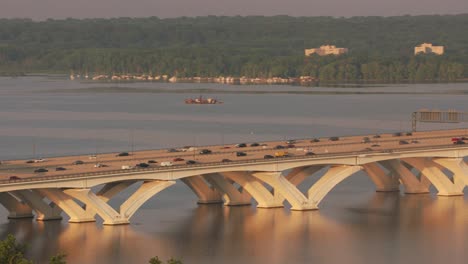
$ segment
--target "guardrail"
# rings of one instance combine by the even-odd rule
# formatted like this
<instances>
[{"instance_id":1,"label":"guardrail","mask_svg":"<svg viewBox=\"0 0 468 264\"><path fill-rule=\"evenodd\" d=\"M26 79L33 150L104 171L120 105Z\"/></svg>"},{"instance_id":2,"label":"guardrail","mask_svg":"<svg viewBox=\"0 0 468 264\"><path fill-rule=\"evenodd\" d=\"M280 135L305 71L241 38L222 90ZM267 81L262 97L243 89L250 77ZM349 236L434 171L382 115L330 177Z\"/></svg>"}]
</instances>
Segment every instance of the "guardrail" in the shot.
<instances>
[{"instance_id":1,"label":"guardrail","mask_svg":"<svg viewBox=\"0 0 468 264\"><path fill-rule=\"evenodd\" d=\"M0 185L4 185L14 183L37 182L76 178L78 179L96 176L109 176L117 174L129 174L142 173L156 171L170 171L183 170L189 168L205 168L249 164L264 164L284 162L295 160L306 160L341 157L357 156L364 154L383 154L394 153L398 154L424 150L434 150L467 149L468 146L450 145L436 145L429 147L423 147L407 149L396 149L374 150L366 150L350 152L344 152L320 154L309 156L290 156L271 159L261 159L241 160L226 162L219 162L199 163L188 165L176 165L168 167L160 167L127 169L123 169L108 171L94 172L71 174L67 174L52 176L34 177L11 180L0 180Z\"/></svg>"}]
</instances>

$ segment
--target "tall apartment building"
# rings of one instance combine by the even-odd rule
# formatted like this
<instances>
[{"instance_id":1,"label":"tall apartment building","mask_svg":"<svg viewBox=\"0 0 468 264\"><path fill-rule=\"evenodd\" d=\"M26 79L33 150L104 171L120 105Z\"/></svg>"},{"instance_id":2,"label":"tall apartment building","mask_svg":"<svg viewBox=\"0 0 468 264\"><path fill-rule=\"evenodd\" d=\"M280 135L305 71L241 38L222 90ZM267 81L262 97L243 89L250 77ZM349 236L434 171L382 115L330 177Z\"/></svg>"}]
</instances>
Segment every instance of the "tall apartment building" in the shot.
<instances>
[{"instance_id":1,"label":"tall apartment building","mask_svg":"<svg viewBox=\"0 0 468 264\"><path fill-rule=\"evenodd\" d=\"M414 50L414 54L423 53L427 54L431 53L439 55L442 55L444 52L444 46L434 46L430 43L424 43L420 45L415 47Z\"/></svg>"},{"instance_id":2,"label":"tall apartment building","mask_svg":"<svg viewBox=\"0 0 468 264\"><path fill-rule=\"evenodd\" d=\"M305 49L305 56L309 56L312 54L316 54L320 56L331 55L339 55L344 54L348 52L348 49L346 48L337 48L336 46L332 45L323 45L319 47L321 48Z\"/></svg>"}]
</instances>

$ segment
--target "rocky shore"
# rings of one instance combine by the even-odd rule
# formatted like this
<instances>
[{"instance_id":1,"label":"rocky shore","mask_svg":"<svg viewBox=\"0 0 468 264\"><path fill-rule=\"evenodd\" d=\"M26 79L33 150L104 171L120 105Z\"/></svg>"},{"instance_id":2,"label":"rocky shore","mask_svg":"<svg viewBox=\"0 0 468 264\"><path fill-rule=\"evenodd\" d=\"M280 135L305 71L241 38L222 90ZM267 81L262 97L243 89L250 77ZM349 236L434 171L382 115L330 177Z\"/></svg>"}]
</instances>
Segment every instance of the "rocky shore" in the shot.
<instances>
[{"instance_id":1,"label":"rocky shore","mask_svg":"<svg viewBox=\"0 0 468 264\"><path fill-rule=\"evenodd\" d=\"M164 75L114 75L96 75L92 76L86 75L73 74L69 76L71 80L78 80L83 79L97 81L155 81L175 83L209 83L232 84L242 85L251 84L303 84L305 85L317 82L317 78L310 76L305 76L285 78L278 77L264 78L234 77L230 76L226 77L222 76L216 77L180 77Z\"/></svg>"}]
</instances>

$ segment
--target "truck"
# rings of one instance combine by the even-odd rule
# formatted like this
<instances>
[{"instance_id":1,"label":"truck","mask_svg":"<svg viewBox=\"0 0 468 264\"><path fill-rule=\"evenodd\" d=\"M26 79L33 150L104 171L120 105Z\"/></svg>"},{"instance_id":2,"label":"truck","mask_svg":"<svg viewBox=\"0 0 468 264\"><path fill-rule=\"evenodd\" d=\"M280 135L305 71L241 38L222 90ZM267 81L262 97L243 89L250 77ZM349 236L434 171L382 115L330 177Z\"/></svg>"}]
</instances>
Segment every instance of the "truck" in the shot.
<instances>
[{"instance_id":1,"label":"truck","mask_svg":"<svg viewBox=\"0 0 468 264\"><path fill-rule=\"evenodd\" d=\"M174 164L170 161L164 161L160 163L160 166L171 166Z\"/></svg>"},{"instance_id":2,"label":"truck","mask_svg":"<svg viewBox=\"0 0 468 264\"><path fill-rule=\"evenodd\" d=\"M284 151L278 151L274 153L275 157L284 157L288 156L288 152Z\"/></svg>"}]
</instances>

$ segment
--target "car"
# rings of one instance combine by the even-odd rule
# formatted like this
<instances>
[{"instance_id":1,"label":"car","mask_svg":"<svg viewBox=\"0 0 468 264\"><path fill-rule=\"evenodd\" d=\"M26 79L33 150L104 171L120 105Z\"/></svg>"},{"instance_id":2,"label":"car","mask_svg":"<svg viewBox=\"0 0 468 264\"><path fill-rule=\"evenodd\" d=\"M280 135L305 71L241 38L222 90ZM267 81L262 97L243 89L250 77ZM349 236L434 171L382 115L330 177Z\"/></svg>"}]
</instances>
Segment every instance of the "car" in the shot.
<instances>
[{"instance_id":1,"label":"car","mask_svg":"<svg viewBox=\"0 0 468 264\"><path fill-rule=\"evenodd\" d=\"M221 162L231 162L232 160L225 158L226 159L222 159Z\"/></svg>"},{"instance_id":2,"label":"car","mask_svg":"<svg viewBox=\"0 0 468 264\"><path fill-rule=\"evenodd\" d=\"M146 168L150 166L148 163L139 163L135 165L137 166L136 167L142 168Z\"/></svg>"},{"instance_id":3,"label":"car","mask_svg":"<svg viewBox=\"0 0 468 264\"><path fill-rule=\"evenodd\" d=\"M316 138L313 139L309 141L312 143L315 143L320 142L320 139Z\"/></svg>"},{"instance_id":4,"label":"car","mask_svg":"<svg viewBox=\"0 0 468 264\"><path fill-rule=\"evenodd\" d=\"M76 160L71 164L76 165L80 165L85 163L81 160Z\"/></svg>"},{"instance_id":5,"label":"car","mask_svg":"<svg viewBox=\"0 0 468 264\"><path fill-rule=\"evenodd\" d=\"M380 145L378 144L375 144L371 145L371 147L380 147Z\"/></svg>"},{"instance_id":6,"label":"car","mask_svg":"<svg viewBox=\"0 0 468 264\"><path fill-rule=\"evenodd\" d=\"M235 147L240 148L246 147L248 146L244 143L238 143L240 144L236 144Z\"/></svg>"},{"instance_id":7,"label":"car","mask_svg":"<svg viewBox=\"0 0 468 264\"><path fill-rule=\"evenodd\" d=\"M244 152L236 152L236 156L238 157L242 156L246 156L247 154Z\"/></svg>"},{"instance_id":8,"label":"car","mask_svg":"<svg viewBox=\"0 0 468 264\"><path fill-rule=\"evenodd\" d=\"M264 155L264 159L270 159L275 157L271 155Z\"/></svg>"},{"instance_id":9,"label":"car","mask_svg":"<svg viewBox=\"0 0 468 264\"><path fill-rule=\"evenodd\" d=\"M460 140L458 141L453 142L453 144L457 145L460 144L466 144L464 141Z\"/></svg>"},{"instance_id":10,"label":"car","mask_svg":"<svg viewBox=\"0 0 468 264\"><path fill-rule=\"evenodd\" d=\"M377 134L372 137L374 138L380 138L382 137L378 134Z\"/></svg>"},{"instance_id":11,"label":"car","mask_svg":"<svg viewBox=\"0 0 468 264\"><path fill-rule=\"evenodd\" d=\"M330 136L329 141L339 141L339 137L333 136L335 137L331 137Z\"/></svg>"},{"instance_id":12,"label":"car","mask_svg":"<svg viewBox=\"0 0 468 264\"><path fill-rule=\"evenodd\" d=\"M48 170L44 168L39 168L35 170L34 169L34 173L39 173L48 172Z\"/></svg>"},{"instance_id":13,"label":"car","mask_svg":"<svg viewBox=\"0 0 468 264\"><path fill-rule=\"evenodd\" d=\"M397 137L403 136L402 135L402 133L400 132L396 132L392 134L392 136Z\"/></svg>"},{"instance_id":14,"label":"car","mask_svg":"<svg viewBox=\"0 0 468 264\"><path fill-rule=\"evenodd\" d=\"M296 142L296 140L288 140L287 139L286 144L295 144Z\"/></svg>"},{"instance_id":15,"label":"car","mask_svg":"<svg viewBox=\"0 0 468 264\"><path fill-rule=\"evenodd\" d=\"M361 143L370 143L371 141L369 137L363 137L363 140L362 138Z\"/></svg>"},{"instance_id":16,"label":"car","mask_svg":"<svg viewBox=\"0 0 468 264\"><path fill-rule=\"evenodd\" d=\"M28 160L24 163L34 163L34 160Z\"/></svg>"},{"instance_id":17,"label":"car","mask_svg":"<svg viewBox=\"0 0 468 264\"><path fill-rule=\"evenodd\" d=\"M177 149L171 148L167 150L168 153L179 152Z\"/></svg>"},{"instance_id":18,"label":"car","mask_svg":"<svg viewBox=\"0 0 468 264\"><path fill-rule=\"evenodd\" d=\"M207 149L202 149L202 150L198 153L203 155L204 154L210 154L213 152L211 150Z\"/></svg>"},{"instance_id":19,"label":"car","mask_svg":"<svg viewBox=\"0 0 468 264\"><path fill-rule=\"evenodd\" d=\"M121 168L123 170L127 170L132 169L135 167L128 165L122 165Z\"/></svg>"},{"instance_id":20,"label":"car","mask_svg":"<svg viewBox=\"0 0 468 264\"><path fill-rule=\"evenodd\" d=\"M108 166L101 163L97 163L94 165L94 169L95 168L107 167Z\"/></svg>"},{"instance_id":21,"label":"car","mask_svg":"<svg viewBox=\"0 0 468 264\"><path fill-rule=\"evenodd\" d=\"M421 143L417 140L413 140L409 143L414 144L416 144Z\"/></svg>"},{"instance_id":22,"label":"car","mask_svg":"<svg viewBox=\"0 0 468 264\"><path fill-rule=\"evenodd\" d=\"M148 160L147 163L157 163L157 161L155 160Z\"/></svg>"},{"instance_id":23,"label":"car","mask_svg":"<svg viewBox=\"0 0 468 264\"><path fill-rule=\"evenodd\" d=\"M173 163L169 161L164 161L160 163L160 166L166 167L169 166L173 166Z\"/></svg>"},{"instance_id":24,"label":"car","mask_svg":"<svg viewBox=\"0 0 468 264\"><path fill-rule=\"evenodd\" d=\"M118 157L129 156L129 153L127 152L122 152L116 155Z\"/></svg>"},{"instance_id":25,"label":"car","mask_svg":"<svg viewBox=\"0 0 468 264\"><path fill-rule=\"evenodd\" d=\"M368 147L364 149L362 150L364 151L372 151L373 149L369 147Z\"/></svg>"},{"instance_id":26,"label":"car","mask_svg":"<svg viewBox=\"0 0 468 264\"><path fill-rule=\"evenodd\" d=\"M67 169L63 167L62 167L57 167L56 166L55 171L63 171Z\"/></svg>"},{"instance_id":27,"label":"car","mask_svg":"<svg viewBox=\"0 0 468 264\"><path fill-rule=\"evenodd\" d=\"M97 155L90 155L89 154L88 159L97 159Z\"/></svg>"},{"instance_id":28,"label":"car","mask_svg":"<svg viewBox=\"0 0 468 264\"><path fill-rule=\"evenodd\" d=\"M281 145L278 145L273 148L275 149L284 149L285 147Z\"/></svg>"},{"instance_id":29,"label":"car","mask_svg":"<svg viewBox=\"0 0 468 264\"><path fill-rule=\"evenodd\" d=\"M35 163L45 162L47 160L42 158L41 158L39 159L35 159L34 162Z\"/></svg>"},{"instance_id":30,"label":"car","mask_svg":"<svg viewBox=\"0 0 468 264\"><path fill-rule=\"evenodd\" d=\"M252 143L251 142L250 147L256 147L260 146L260 144L255 142L256 143Z\"/></svg>"},{"instance_id":31,"label":"car","mask_svg":"<svg viewBox=\"0 0 468 264\"><path fill-rule=\"evenodd\" d=\"M20 177L16 176L11 176L10 175L9 180L15 180L22 179Z\"/></svg>"},{"instance_id":32,"label":"car","mask_svg":"<svg viewBox=\"0 0 468 264\"><path fill-rule=\"evenodd\" d=\"M196 164L197 162L193 160L187 160L186 163L188 165Z\"/></svg>"},{"instance_id":33,"label":"car","mask_svg":"<svg viewBox=\"0 0 468 264\"><path fill-rule=\"evenodd\" d=\"M409 144L409 142L404 140L400 140L399 143L399 145L404 145Z\"/></svg>"},{"instance_id":34,"label":"car","mask_svg":"<svg viewBox=\"0 0 468 264\"><path fill-rule=\"evenodd\" d=\"M289 144L288 143L287 148L295 148L295 145L293 144Z\"/></svg>"},{"instance_id":35,"label":"car","mask_svg":"<svg viewBox=\"0 0 468 264\"><path fill-rule=\"evenodd\" d=\"M184 159L179 157L175 158L172 160L175 162L180 161L184 161Z\"/></svg>"},{"instance_id":36,"label":"car","mask_svg":"<svg viewBox=\"0 0 468 264\"><path fill-rule=\"evenodd\" d=\"M310 156L315 155L315 153L310 151L306 152L305 153L306 156Z\"/></svg>"},{"instance_id":37,"label":"car","mask_svg":"<svg viewBox=\"0 0 468 264\"><path fill-rule=\"evenodd\" d=\"M406 132L405 135L408 136L412 136L412 132Z\"/></svg>"}]
</instances>

